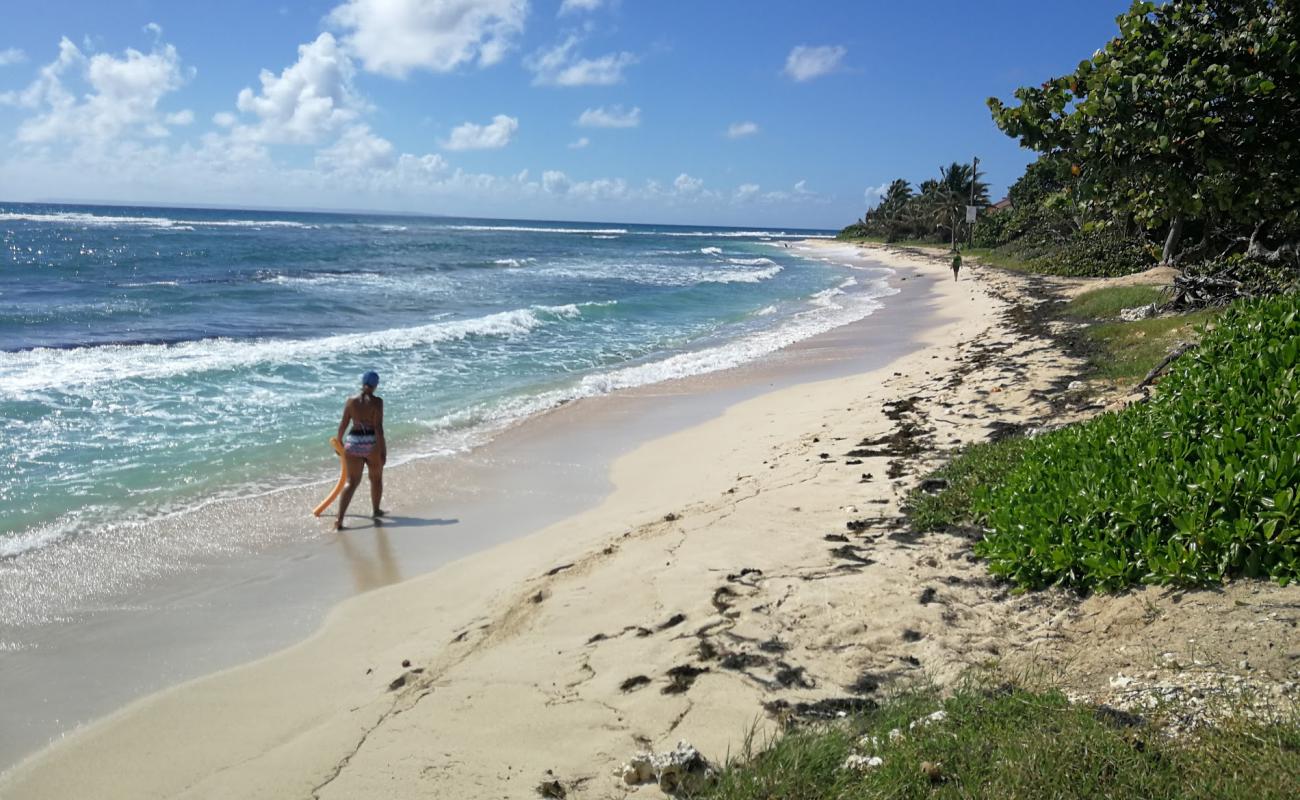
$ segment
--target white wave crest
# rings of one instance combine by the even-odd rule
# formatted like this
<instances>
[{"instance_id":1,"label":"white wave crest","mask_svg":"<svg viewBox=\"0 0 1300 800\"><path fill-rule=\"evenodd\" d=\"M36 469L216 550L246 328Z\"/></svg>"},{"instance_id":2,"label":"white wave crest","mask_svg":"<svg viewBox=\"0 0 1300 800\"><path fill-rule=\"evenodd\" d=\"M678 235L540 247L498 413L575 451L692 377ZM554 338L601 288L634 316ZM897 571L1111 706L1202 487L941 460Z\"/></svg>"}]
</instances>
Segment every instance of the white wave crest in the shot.
<instances>
[{"instance_id":1,"label":"white wave crest","mask_svg":"<svg viewBox=\"0 0 1300 800\"><path fill-rule=\"evenodd\" d=\"M756 258L728 258L728 263L741 266L754 266L773 265L777 263L767 258L760 257Z\"/></svg>"},{"instance_id":2,"label":"white wave crest","mask_svg":"<svg viewBox=\"0 0 1300 800\"><path fill-rule=\"evenodd\" d=\"M134 226L188 230L193 230L197 227L303 228L312 229L318 226L290 220L179 220L166 217L104 215L79 212L49 212L45 213L0 213L0 221L21 221L57 224L107 227L120 226Z\"/></svg>"},{"instance_id":3,"label":"white wave crest","mask_svg":"<svg viewBox=\"0 0 1300 800\"><path fill-rule=\"evenodd\" d=\"M700 283L757 283L774 277L783 270L782 266L773 264L770 268L758 270L727 270L707 273L701 276Z\"/></svg>"},{"instance_id":4,"label":"white wave crest","mask_svg":"<svg viewBox=\"0 0 1300 800\"><path fill-rule=\"evenodd\" d=\"M721 248L717 247L705 247L701 248L699 252L705 254L720 255L722 252Z\"/></svg>"},{"instance_id":5,"label":"white wave crest","mask_svg":"<svg viewBox=\"0 0 1300 800\"><path fill-rule=\"evenodd\" d=\"M519 226L467 225L444 225L439 228L445 230L514 232L537 233L576 234L599 234L610 235L627 234L629 230L620 228L599 228L595 229L583 228L562 228Z\"/></svg>"},{"instance_id":6,"label":"white wave crest","mask_svg":"<svg viewBox=\"0 0 1300 800\"><path fill-rule=\"evenodd\" d=\"M558 306L543 306L507 311L473 319L441 321L415 327L344 334L304 340L250 340L208 339L168 345L111 345L65 349L44 348L0 354L0 396L16 397L33 391L70 389L74 387L131 379L159 379L181 375L250 368L268 364L301 363L339 352L398 351L475 337L521 337L552 321L577 317L581 312L577 304Z\"/></svg>"}]
</instances>

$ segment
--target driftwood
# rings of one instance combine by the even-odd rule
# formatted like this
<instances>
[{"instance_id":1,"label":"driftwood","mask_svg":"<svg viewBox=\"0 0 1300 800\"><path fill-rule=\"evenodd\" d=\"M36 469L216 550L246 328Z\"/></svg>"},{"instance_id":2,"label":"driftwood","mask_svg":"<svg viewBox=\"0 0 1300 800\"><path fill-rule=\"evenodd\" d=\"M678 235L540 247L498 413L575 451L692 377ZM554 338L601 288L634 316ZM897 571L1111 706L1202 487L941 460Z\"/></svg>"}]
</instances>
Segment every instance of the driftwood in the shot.
<instances>
[{"instance_id":1,"label":"driftwood","mask_svg":"<svg viewBox=\"0 0 1300 800\"><path fill-rule=\"evenodd\" d=\"M1142 381L1135 387L1135 391L1144 389L1148 386L1167 369L1168 366L1183 355L1196 347L1196 343L1186 342L1181 343L1165 357L1162 361L1149 371Z\"/></svg>"}]
</instances>

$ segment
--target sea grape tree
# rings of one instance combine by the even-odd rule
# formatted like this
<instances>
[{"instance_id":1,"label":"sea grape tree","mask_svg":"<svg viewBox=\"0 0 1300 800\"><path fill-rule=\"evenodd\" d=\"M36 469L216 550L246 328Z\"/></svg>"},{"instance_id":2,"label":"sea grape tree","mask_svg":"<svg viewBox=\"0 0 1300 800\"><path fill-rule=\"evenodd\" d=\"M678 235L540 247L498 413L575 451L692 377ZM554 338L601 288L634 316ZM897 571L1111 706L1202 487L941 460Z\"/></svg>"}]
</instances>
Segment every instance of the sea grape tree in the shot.
<instances>
[{"instance_id":1,"label":"sea grape tree","mask_svg":"<svg viewBox=\"0 0 1300 800\"><path fill-rule=\"evenodd\" d=\"M1195 223L1202 232L1202 250L1214 240L1247 243L1252 255L1260 255L1266 236L1293 236L1300 223L1300 0L1172 0L1168 3L1138 2L1117 19L1119 34L1069 74L1014 92L1019 105L1006 105L995 97L988 100L996 125L1027 147L1066 160L1075 180L1074 188L1083 204L1109 210L1109 219L1132 219L1150 229L1166 229L1163 261L1174 260L1185 225Z\"/></svg>"}]
</instances>

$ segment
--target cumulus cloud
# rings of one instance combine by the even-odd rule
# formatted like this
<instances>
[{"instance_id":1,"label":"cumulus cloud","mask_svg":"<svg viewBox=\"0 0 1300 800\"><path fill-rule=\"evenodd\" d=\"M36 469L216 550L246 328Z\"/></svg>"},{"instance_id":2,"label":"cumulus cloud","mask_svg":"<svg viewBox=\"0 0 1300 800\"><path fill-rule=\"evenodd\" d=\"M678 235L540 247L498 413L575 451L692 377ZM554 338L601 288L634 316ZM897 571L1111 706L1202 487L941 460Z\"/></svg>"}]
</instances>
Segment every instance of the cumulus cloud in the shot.
<instances>
[{"instance_id":1,"label":"cumulus cloud","mask_svg":"<svg viewBox=\"0 0 1300 800\"><path fill-rule=\"evenodd\" d=\"M842 46L805 46L801 45L793 48L789 54L783 71L785 75L798 82L804 82L838 70L847 50Z\"/></svg>"},{"instance_id":2,"label":"cumulus cloud","mask_svg":"<svg viewBox=\"0 0 1300 800\"><path fill-rule=\"evenodd\" d=\"M746 183L740 185L735 191L733 198L736 202L741 203L750 202L757 198L761 190L760 185L752 183Z\"/></svg>"},{"instance_id":3,"label":"cumulus cloud","mask_svg":"<svg viewBox=\"0 0 1300 800\"><path fill-rule=\"evenodd\" d=\"M317 166L328 171L347 172L388 168L394 164L393 146L390 142L374 134L367 125L360 124L348 128L334 144L318 152L315 161Z\"/></svg>"},{"instance_id":4,"label":"cumulus cloud","mask_svg":"<svg viewBox=\"0 0 1300 800\"><path fill-rule=\"evenodd\" d=\"M558 13L559 16L587 11L593 11L598 9L604 4L604 0L563 0Z\"/></svg>"},{"instance_id":5,"label":"cumulus cloud","mask_svg":"<svg viewBox=\"0 0 1300 800\"><path fill-rule=\"evenodd\" d=\"M164 118L167 125L184 126L192 124L195 118L192 110L185 109L178 112L167 114Z\"/></svg>"},{"instance_id":6,"label":"cumulus cloud","mask_svg":"<svg viewBox=\"0 0 1300 800\"><path fill-rule=\"evenodd\" d=\"M18 48L10 47L0 51L0 67L24 62L27 58L25 52Z\"/></svg>"},{"instance_id":7,"label":"cumulus cloud","mask_svg":"<svg viewBox=\"0 0 1300 800\"><path fill-rule=\"evenodd\" d=\"M237 109L258 118L253 125L236 127L236 133L258 142L275 143L314 143L354 122L365 105L353 86L355 67L331 34L323 32L314 42L298 46L298 61L277 75L265 69L260 73L261 91L255 92L250 88L241 89L237 99Z\"/></svg>"},{"instance_id":8,"label":"cumulus cloud","mask_svg":"<svg viewBox=\"0 0 1300 800\"><path fill-rule=\"evenodd\" d=\"M729 138L736 139L756 134L759 130L759 126L755 123L751 121L735 122L729 126L726 134Z\"/></svg>"},{"instance_id":9,"label":"cumulus cloud","mask_svg":"<svg viewBox=\"0 0 1300 800\"><path fill-rule=\"evenodd\" d=\"M328 15L327 22L343 32L344 45L360 60L366 71L402 78L417 68L437 72L448 72L462 65L476 62L481 68L498 63L511 48L516 37L522 32L527 11L527 0L347 0Z\"/></svg>"},{"instance_id":10,"label":"cumulus cloud","mask_svg":"<svg viewBox=\"0 0 1300 800\"><path fill-rule=\"evenodd\" d=\"M579 36L571 35L563 42L551 48L537 51L525 60L525 64L534 74L533 85L540 85L565 87L614 85L623 82L623 70L628 66L637 62L637 57L629 52L610 53L596 58L586 58L579 55L576 48L580 42Z\"/></svg>"},{"instance_id":11,"label":"cumulus cloud","mask_svg":"<svg viewBox=\"0 0 1300 800\"><path fill-rule=\"evenodd\" d=\"M878 204L888 191L889 186L889 182L885 182L877 186L868 186L864 191L864 200L870 207Z\"/></svg>"},{"instance_id":12,"label":"cumulus cloud","mask_svg":"<svg viewBox=\"0 0 1300 800\"><path fill-rule=\"evenodd\" d=\"M673 182L674 189L680 194L685 195L693 195L699 193L702 188L704 183L703 179L693 177L688 174L683 172Z\"/></svg>"},{"instance_id":13,"label":"cumulus cloud","mask_svg":"<svg viewBox=\"0 0 1300 800\"><path fill-rule=\"evenodd\" d=\"M121 137L139 136L160 138L169 135L168 125L185 124L187 111L169 115L159 109L161 98L182 86L187 76L182 69L179 55L173 45L157 46L148 54L128 48L120 58L104 52L88 57L66 37L60 40L59 56L54 61L41 68L36 79L25 89L5 95L6 103L38 111L19 125L17 136L19 142L31 144L66 142L81 142L101 145ZM64 81L86 85L87 90L82 93L80 85L71 90Z\"/></svg>"},{"instance_id":14,"label":"cumulus cloud","mask_svg":"<svg viewBox=\"0 0 1300 800\"><path fill-rule=\"evenodd\" d=\"M584 136L579 138L568 145L569 149L583 149L589 146L590 142L589 138Z\"/></svg>"},{"instance_id":15,"label":"cumulus cloud","mask_svg":"<svg viewBox=\"0 0 1300 800\"><path fill-rule=\"evenodd\" d=\"M607 128L631 128L639 126L641 110L638 106L626 111L621 105L606 107L590 108L583 111L576 122L578 126L584 127Z\"/></svg>"},{"instance_id":16,"label":"cumulus cloud","mask_svg":"<svg viewBox=\"0 0 1300 800\"><path fill-rule=\"evenodd\" d=\"M484 125L467 122L455 128L444 145L448 150L499 149L508 144L518 128L518 120L503 114L497 114L490 124Z\"/></svg>"},{"instance_id":17,"label":"cumulus cloud","mask_svg":"<svg viewBox=\"0 0 1300 800\"><path fill-rule=\"evenodd\" d=\"M545 191L552 194L562 195L567 193L572 183L563 171L549 170L543 173L542 184Z\"/></svg>"}]
</instances>

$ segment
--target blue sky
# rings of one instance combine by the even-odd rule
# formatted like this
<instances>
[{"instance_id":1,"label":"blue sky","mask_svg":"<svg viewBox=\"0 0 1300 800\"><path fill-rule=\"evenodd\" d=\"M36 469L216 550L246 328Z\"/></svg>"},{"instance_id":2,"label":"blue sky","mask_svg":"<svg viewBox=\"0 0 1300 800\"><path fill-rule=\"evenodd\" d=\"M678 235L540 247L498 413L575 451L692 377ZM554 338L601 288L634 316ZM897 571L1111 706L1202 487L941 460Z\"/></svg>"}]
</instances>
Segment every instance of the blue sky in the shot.
<instances>
[{"instance_id":1,"label":"blue sky","mask_svg":"<svg viewBox=\"0 0 1300 800\"><path fill-rule=\"evenodd\" d=\"M936 2L737 0L351 0L183 2L156 0L0 0L0 200L68 199L264 207L364 209L497 217L769 226L839 227L862 215L875 189L899 176L918 182L949 162L978 155L998 196L1031 158L991 123L984 100L1068 71L1108 40L1128 0Z\"/></svg>"}]
</instances>

